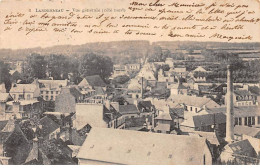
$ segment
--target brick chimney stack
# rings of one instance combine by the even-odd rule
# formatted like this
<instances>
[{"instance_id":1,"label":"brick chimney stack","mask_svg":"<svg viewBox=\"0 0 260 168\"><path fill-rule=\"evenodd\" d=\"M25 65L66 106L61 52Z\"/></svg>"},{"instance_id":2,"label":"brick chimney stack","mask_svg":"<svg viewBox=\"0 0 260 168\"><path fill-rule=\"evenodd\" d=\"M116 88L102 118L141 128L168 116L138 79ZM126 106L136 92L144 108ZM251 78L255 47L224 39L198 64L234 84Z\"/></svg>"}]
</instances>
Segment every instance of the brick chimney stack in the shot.
<instances>
[{"instance_id":1,"label":"brick chimney stack","mask_svg":"<svg viewBox=\"0 0 260 168\"><path fill-rule=\"evenodd\" d=\"M227 88L226 101L227 105L226 110L226 140L229 144L230 143L234 140L234 116L233 93L233 77L232 70L229 64L227 67Z\"/></svg>"}]
</instances>

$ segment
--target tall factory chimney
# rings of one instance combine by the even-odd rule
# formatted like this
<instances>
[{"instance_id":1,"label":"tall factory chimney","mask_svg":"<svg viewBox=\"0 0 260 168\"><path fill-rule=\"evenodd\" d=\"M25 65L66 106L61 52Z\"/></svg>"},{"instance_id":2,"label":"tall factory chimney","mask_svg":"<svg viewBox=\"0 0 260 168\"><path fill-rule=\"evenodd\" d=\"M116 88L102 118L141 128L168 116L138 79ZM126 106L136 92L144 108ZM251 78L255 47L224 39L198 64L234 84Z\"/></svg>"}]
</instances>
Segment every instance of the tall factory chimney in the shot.
<instances>
[{"instance_id":1,"label":"tall factory chimney","mask_svg":"<svg viewBox=\"0 0 260 168\"><path fill-rule=\"evenodd\" d=\"M143 99L144 98L143 93L144 95L143 90L143 82L144 84L143 80L143 76L141 79L141 98Z\"/></svg>"},{"instance_id":2,"label":"tall factory chimney","mask_svg":"<svg viewBox=\"0 0 260 168\"><path fill-rule=\"evenodd\" d=\"M234 139L234 117L233 100L233 77L232 70L229 64L227 67L227 86L226 103L226 136L226 141L229 143L233 141Z\"/></svg>"}]
</instances>

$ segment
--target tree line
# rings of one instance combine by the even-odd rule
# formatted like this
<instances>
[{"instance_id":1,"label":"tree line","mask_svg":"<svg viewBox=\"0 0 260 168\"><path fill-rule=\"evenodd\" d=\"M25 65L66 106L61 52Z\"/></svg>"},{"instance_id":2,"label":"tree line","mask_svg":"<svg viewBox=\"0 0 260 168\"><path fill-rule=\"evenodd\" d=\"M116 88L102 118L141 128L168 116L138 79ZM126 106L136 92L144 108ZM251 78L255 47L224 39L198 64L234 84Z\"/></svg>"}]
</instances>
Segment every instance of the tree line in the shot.
<instances>
[{"instance_id":1,"label":"tree line","mask_svg":"<svg viewBox=\"0 0 260 168\"><path fill-rule=\"evenodd\" d=\"M47 79L51 77L55 80L61 80L68 79L75 84L78 84L84 77L94 75L98 75L106 81L111 74L113 70L113 64L112 60L108 57L102 56L92 53L88 53L80 57L69 57L62 55L58 54L44 55L34 53L26 57L25 64L23 67L23 71L20 75L20 83L31 83L35 78L40 79ZM10 75L10 69L9 65L4 63L5 62L0 62L0 83L4 83L11 86L11 80Z\"/></svg>"}]
</instances>

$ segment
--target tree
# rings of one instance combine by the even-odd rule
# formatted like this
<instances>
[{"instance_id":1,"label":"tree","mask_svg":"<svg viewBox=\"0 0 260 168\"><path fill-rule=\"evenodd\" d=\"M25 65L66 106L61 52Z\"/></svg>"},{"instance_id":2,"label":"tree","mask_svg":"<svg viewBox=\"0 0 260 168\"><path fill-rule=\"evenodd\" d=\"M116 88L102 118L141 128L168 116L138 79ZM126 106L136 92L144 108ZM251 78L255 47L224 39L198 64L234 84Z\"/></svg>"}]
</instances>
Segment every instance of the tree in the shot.
<instances>
[{"instance_id":1,"label":"tree","mask_svg":"<svg viewBox=\"0 0 260 168\"><path fill-rule=\"evenodd\" d=\"M170 69L169 65L167 64L165 64L160 67L164 70L162 71L169 71Z\"/></svg>"},{"instance_id":2,"label":"tree","mask_svg":"<svg viewBox=\"0 0 260 168\"><path fill-rule=\"evenodd\" d=\"M31 55L27 57L27 63L28 63L24 70L24 72L23 76L25 79L26 80L31 80L31 78L35 78L42 79L46 77L46 68L47 62L45 61L45 57L40 55L41 54L31 54Z\"/></svg>"},{"instance_id":3,"label":"tree","mask_svg":"<svg viewBox=\"0 0 260 168\"><path fill-rule=\"evenodd\" d=\"M149 62L155 62L166 61L163 59L163 55L162 50L160 46L151 46L153 47L149 50L148 54L148 58Z\"/></svg>"},{"instance_id":4,"label":"tree","mask_svg":"<svg viewBox=\"0 0 260 168\"><path fill-rule=\"evenodd\" d=\"M93 53L89 53L82 56L80 60L80 69L79 71L81 75L81 77L84 77L94 75L99 75L102 79L106 80L112 73L113 69L113 63L109 57L105 57L99 56Z\"/></svg>"},{"instance_id":5,"label":"tree","mask_svg":"<svg viewBox=\"0 0 260 168\"><path fill-rule=\"evenodd\" d=\"M51 77L52 77L56 80L66 79L68 78L68 74L70 70L69 67L69 62L65 56L61 55L51 55L49 60L48 61L48 72L49 72Z\"/></svg>"},{"instance_id":6,"label":"tree","mask_svg":"<svg viewBox=\"0 0 260 168\"><path fill-rule=\"evenodd\" d=\"M118 76L113 79L112 82L114 84L123 84L129 81L131 79L126 75L121 75L123 76Z\"/></svg>"},{"instance_id":7,"label":"tree","mask_svg":"<svg viewBox=\"0 0 260 168\"><path fill-rule=\"evenodd\" d=\"M5 62L0 61L0 84L4 83L7 91L9 91L11 88L11 77L10 72L9 74L10 69L9 65L4 63Z\"/></svg>"}]
</instances>

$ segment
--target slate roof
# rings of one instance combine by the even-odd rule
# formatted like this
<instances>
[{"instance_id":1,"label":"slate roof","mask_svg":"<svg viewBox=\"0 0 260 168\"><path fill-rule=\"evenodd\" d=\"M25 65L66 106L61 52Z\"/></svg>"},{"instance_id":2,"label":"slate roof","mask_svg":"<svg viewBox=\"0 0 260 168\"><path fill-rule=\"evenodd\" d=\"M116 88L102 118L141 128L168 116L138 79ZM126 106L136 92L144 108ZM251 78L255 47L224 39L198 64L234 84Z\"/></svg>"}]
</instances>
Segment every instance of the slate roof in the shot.
<instances>
[{"instance_id":1,"label":"slate roof","mask_svg":"<svg viewBox=\"0 0 260 168\"><path fill-rule=\"evenodd\" d=\"M95 94L98 95L105 95L105 92L102 87L95 87L94 85Z\"/></svg>"},{"instance_id":2,"label":"slate roof","mask_svg":"<svg viewBox=\"0 0 260 168\"><path fill-rule=\"evenodd\" d=\"M172 108L170 108L170 113L174 115L176 119L177 118L184 118L184 108L179 105L176 106Z\"/></svg>"},{"instance_id":3,"label":"slate roof","mask_svg":"<svg viewBox=\"0 0 260 168\"><path fill-rule=\"evenodd\" d=\"M171 115L169 114L171 113L163 112L161 113L154 119L159 120L165 120L172 121L173 119Z\"/></svg>"},{"instance_id":4,"label":"slate roof","mask_svg":"<svg viewBox=\"0 0 260 168\"><path fill-rule=\"evenodd\" d=\"M211 114L201 115L193 116L193 118L194 126L199 128L199 127L203 126L207 126L211 125L218 124L226 123L226 118L225 114L221 113L217 113L215 114Z\"/></svg>"},{"instance_id":5,"label":"slate roof","mask_svg":"<svg viewBox=\"0 0 260 168\"><path fill-rule=\"evenodd\" d=\"M253 95L253 94L246 90L236 90L233 92L237 95L241 96L245 96L249 95L249 96Z\"/></svg>"},{"instance_id":6,"label":"slate roof","mask_svg":"<svg viewBox=\"0 0 260 168\"><path fill-rule=\"evenodd\" d=\"M137 105L130 104L128 105L119 105L119 113L124 114L134 114L139 113L139 111L136 106Z\"/></svg>"},{"instance_id":7,"label":"slate roof","mask_svg":"<svg viewBox=\"0 0 260 168\"><path fill-rule=\"evenodd\" d=\"M203 67L199 66L197 68L192 71L195 72L197 71L198 72L207 72Z\"/></svg>"},{"instance_id":8,"label":"slate roof","mask_svg":"<svg viewBox=\"0 0 260 168\"><path fill-rule=\"evenodd\" d=\"M260 115L260 106L242 106L236 107L235 105L234 110L234 116L237 117L242 117L255 116ZM211 108L207 109L207 112L210 113L224 113L225 115L226 111L226 107L220 107L218 108Z\"/></svg>"},{"instance_id":9,"label":"slate roof","mask_svg":"<svg viewBox=\"0 0 260 168\"><path fill-rule=\"evenodd\" d=\"M2 120L4 121L0 121L0 131L2 131L2 130L6 125L8 122L8 120Z\"/></svg>"},{"instance_id":10,"label":"slate roof","mask_svg":"<svg viewBox=\"0 0 260 168\"><path fill-rule=\"evenodd\" d=\"M194 131L190 133L198 135L201 137L202 137L206 138L211 144L217 145L221 145L220 144L215 132L210 132L198 131Z\"/></svg>"},{"instance_id":11,"label":"slate roof","mask_svg":"<svg viewBox=\"0 0 260 168\"><path fill-rule=\"evenodd\" d=\"M10 88L10 93L17 92L15 93L28 92L33 93L38 88L37 84L33 83L31 84L15 84L15 86L12 86L11 90Z\"/></svg>"},{"instance_id":12,"label":"slate roof","mask_svg":"<svg viewBox=\"0 0 260 168\"><path fill-rule=\"evenodd\" d=\"M137 106L140 112L142 112L143 107L144 108L144 112L151 112L153 107L153 106L151 102L152 101L139 101Z\"/></svg>"},{"instance_id":13,"label":"slate roof","mask_svg":"<svg viewBox=\"0 0 260 168\"><path fill-rule=\"evenodd\" d=\"M233 152L235 154L247 156L254 157L258 156L257 155L254 149L248 140L247 139L245 140L240 141L230 144L228 144L228 145Z\"/></svg>"},{"instance_id":14,"label":"slate roof","mask_svg":"<svg viewBox=\"0 0 260 168\"><path fill-rule=\"evenodd\" d=\"M17 122L19 122L14 120L9 120L7 124L5 126L0 132L0 144L5 142L8 141L8 140L10 137L12 142L12 138L15 138L15 136L23 137L26 141L27 141L27 140L26 136L25 136ZM14 137L12 136L15 131Z\"/></svg>"},{"instance_id":15,"label":"slate roof","mask_svg":"<svg viewBox=\"0 0 260 168\"><path fill-rule=\"evenodd\" d=\"M40 119L40 123L42 126L42 133L43 137L47 136L48 135L54 131L59 128L59 125L51 119L48 117L46 116Z\"/></svg>"},{"instance_id":16,"label":"slate roof","mask_svg":"<svg viewBox=\"0 0 260 168\"><path fill-rule=\"evenodd\" d=\"M31 144L31 150L28 151L29 153L28 157L26 158L25 165L51 165L49 164L56 165L73 165L77 164L64 152L65 147L68 150L72 151L67 145L66 146L62 140L51 139L53 140L44 141L42 145L39 145L41 146Z\"/></svg>"},{"instance_id":17,"label":"slate roof","mask_svg":"<svg viewBox=\"0 0 260 168\"><path fill-rule=\"evenodd\" d=\"M257 138L258 137L260 137L260 128L251 127L245 126L236 125L234 128L234 134L240 135L244 135L242 134Z\"/></svg>"},{"instance_id":18,"label":"slate roof","mask_svg":"<svg viewBox=\"0 0 260 168\"><path fill-rule=\"evenodd\" d=\"M38 82L44 85L44 87L56 88L63 87L67 86L68 85L68 81L66 80L38 80Z\"/></svg>"},{"instance_id":19,"label":"slate roof","mask_svg":"<svg viewBox=\"0 0 260 168\"><path fill-rule=\"evenodd\" d=\"M171 85L171 89L187 89L187 87L186 87L182 84L178 83L174 83L176 84Z\"/></svg>"},{"instance_id":20,"label":"slate roof","mask_svg":"<svg viewBox=\"0 0 260 168\"><path fill-rule=\"evenodd\" d=\"M90 86L95 87L93 86L105 87L106 85L99 75L94 75L92 76L86 76L80 83L79 86L82 86L83 85L88 83ZM88 82L86 83L84 81L84 79Z\"/></svg>"},{"instance_id":21,"label":"slate roof","mask_svg":"<svg viewBox=\"0 0 260 168\"><path fill-rule=\"evenodd\" d=\"M181 68L174 68L174 70L172 71L177 72L183 72L181 73L186 72L186 68L182 67L183 68L179 67Z\"/></svg>"},{"instance_id":22,"label":"slate roof","mask_svg":"<svg viewBox=\"0 0 260 168\"><path fill-rule=\"evenodd\" d=\"M81 92L75 88L73 87L71 88L62 88L61 90L61 94L67 94L65 93L70 94L74 97L77 98L81 96L82 96Z\"/></svg>"},{"instance_id":23,"label":"slate roof","mask_svg":"<svg viewBox=\"0 0 260 168\"><path fill-rule=\"evenodd\" d=\"M7 102L8 100L12 100L12 98L9 93L0 93L0 102Z\"/></svg>"},{"instance_id":24,"label":"slate roof","mask_svg":"<svg viewBox=\"0 0 260 168\"><path fill-rule=\"evenodd\" d=\"M173 101L174 102L182 104L183 102L186 105L190 106L201 107L204 105L205 105L210 108L216 108L221 106L219 105L211 99L209 98L204 97L200 97L184 95L180 95L172 97Z\"/></svg>"},{"instance_id":25,"label":"slate roof","mask_svg":"<svg viewBox=\"0 0 260 168\"><path fill-rule=\"evenodd\" d=\"M77 158L82 159L87 159L105 162L122 164L137 165L184 165L200 164L206 149L209 151L206 143L206 139L201 137L194 137L178 135L163 134L147 132L127 130L116 129L102 128L92 128L87 138L80 149ZM199 146L201 150L197 150Z\"/></svg>"},{"instance_id":26,"label":"slate roof","mask_svg":"<svg viewBox=\"0 0 260 168\"><path fill-rule=\"evenodd\" d=\"M10 121L9 119L5 126L1 131L2 132L10 132L14 131L15 127L16 124L14 119L10 119Z\"/></svg>"},{"instance_id":27,"label":"slate roof","mask_svg":"<svg viewBox=\"0 0 260 168\"><path fill-rule=\"evenodd\" d=\"M114 107L110 105L110 109L109 109L105 106L104 105L103 113L104 113L103 117L104 121L108 122L112 120L121 116L121 113L117 112Z\"/></svg>"}]
</instances>

